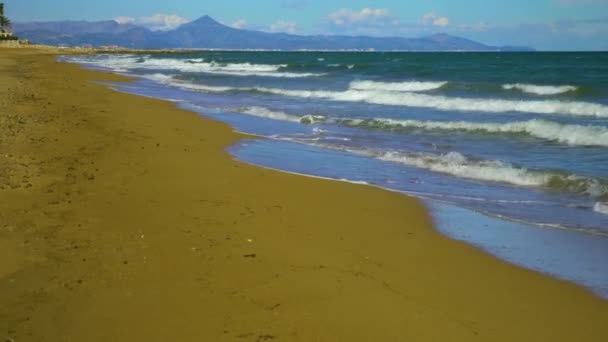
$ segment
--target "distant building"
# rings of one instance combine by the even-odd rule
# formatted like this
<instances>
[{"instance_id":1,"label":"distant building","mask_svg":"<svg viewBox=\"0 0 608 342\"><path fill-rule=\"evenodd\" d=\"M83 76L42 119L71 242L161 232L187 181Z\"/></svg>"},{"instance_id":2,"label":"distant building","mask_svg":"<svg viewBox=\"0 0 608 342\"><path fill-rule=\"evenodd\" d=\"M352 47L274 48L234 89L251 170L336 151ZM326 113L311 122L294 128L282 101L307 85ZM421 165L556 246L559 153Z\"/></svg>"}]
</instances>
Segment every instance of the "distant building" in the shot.
<instances>
[{"instance_id":1,"label":"distant building","mask_svg":"<svg viewBox=\"0 0 608 342\"><path fill-rule=\"evenodd\" d=\"M108 45L104 46L100 46L99 48L105 50L113 50L124 49L120 46L116 45Z\"/></svg>"},{"instance_id":2,"label":"distant building","mask_svg":"<svg viewBox=\"0 0 608 342\"><path fill-rule=\"evenodd\" d=\"M11 37L12 35L12 33L8 32L0 32L0 37L4 38Z\"/></svg>"}]
</instances>

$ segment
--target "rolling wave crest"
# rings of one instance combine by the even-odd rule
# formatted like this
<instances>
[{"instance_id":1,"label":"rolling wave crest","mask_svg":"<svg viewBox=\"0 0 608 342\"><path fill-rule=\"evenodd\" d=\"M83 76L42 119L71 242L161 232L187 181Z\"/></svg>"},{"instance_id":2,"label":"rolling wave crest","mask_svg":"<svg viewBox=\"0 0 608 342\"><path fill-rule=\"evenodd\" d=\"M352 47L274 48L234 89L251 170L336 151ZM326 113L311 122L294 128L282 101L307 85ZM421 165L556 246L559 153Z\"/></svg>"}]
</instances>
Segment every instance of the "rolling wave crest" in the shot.
<instances>
[{"instance_id":1,"label":"rolling wave crest","mask_svg":"<svg viewBox=\"0 0 608 342\"><path fill-rule=\"evenodd\" d=\"M505 133L526 134L539 139L554 141L570 145L593 146L608 146L608 128L597 126L589 126L562 124L550 121L538 119L505 123L484 123L461 121L453 121L447 122L435 121L402 120L386 119L372 119L368 120L340 120L340 123L351 126L370 128L390 129L409 128L433 130L498 133Z\"/></svg>"},{"instance_id":2,"label":"rolling wave crest","mask_svg":"<svg viewBox=\"0 0 608 342\"><path fill-rule=\"evenodd\" d=\"M522 101L498 99L464 98L406 92L378 91L367 91L350 89L345 91L305 90L292 90L260 87L255 89L260 91L278 95L307 98L317 98L349 102L364 102L374 104L409 107L428 108L444 111L468 111L494 113L515 112L542 114L554 114L599 117L608 117L608 106L600 104L585 102L570 102L555 100L540 100Z\"/></svg>"},{"instance_id":3,"label":"rolling wave crest","mask_svg":"<svg viewBox=\"0 0 608 342\"><path fill-rule=\"evenodd\" d=\"M558 86L544 85L525 84L519 83L514 84L505 84L501 87L506 90L518 90L527 93L537 95L555 95L575 91L579 88L578 87L569 85Z\"/></svg>"},{"instance_id":4,"label":"rolling wave crest","mask_svg":"<svg viewBox=\"0 0 608 342\"><path fill-rule=\"evenodd\" d=\"M522 113L566 115L608 118L608 105L578 101L542 100L515 100L451 97L440 95L433 95L407 91L371 90L350 89L343 91L315 90L294 90L277 88L261 87L252 88L212 86L175 80L171 82L159 79L157 81L187 89L211 92L241 91L248 92L252 91L284 96L307 98L314 98L348 102L363 102L373 104L410 107L427 108L445 111L465 111L493 113L518 112ZM406 87L402 84L390 84L386 87ZM363 86L355 84L360 87L371 87L370 83L363 83ZM424 87L431 88L426 83Z\"/></svg>"},{"instance_id":5,"label":"rolling wave crest","mask_svg":"<svg viewBox=\"0 0 608 342\"><path fill-rule=\"evenodd\" d=\"M484 181L505 183L520 186L552 189L586 195L590 197L604 199L608 197L608 181L571 174L548 170L534 170L516 166L506 162L491 160L477 160L469 158L457 152L451 152L444 154L436 154L417 152L380 151L359 149L343 148L348 152L415 167L451 175L461 178ZM330 148L332 146L323 146Z\"/></svg>"},{"instance_id":6,"label":"rolling wave crest","mask_svg":"<svg viewBox=\"0 0 608 342\"><path fill-rule=\"evenodd\" d=\"M109 55L105 56L97 56L97 58L77 59L72 60L89 64L99 67L110 69L121 72L139 69L164 70L170 70L182 72L199 73L206 73L237 76L253 76L276 77L293 78L321 76L324 74L312 73L286 72L280 70L288 66L284 64L273 65L269 64L235 63L223 63L201 59L156 58L149 56L117 55Z\"/></svg>"},{"instance_id":7,"label":"rolling wave crest","mask_svg":"<svg viewBox=\"0 0 608 342\"><path fill-rule=\"evenodd\" d=\"M399 92L415 92L428 91L438 89L446 85L449 82L425 82L417 81L401 82L397 83L393 82L360 81L359 81L354 81L350 83L349 89L358 90L370 90L375 91L379 90Z\"/></svg>"}]
</instances>

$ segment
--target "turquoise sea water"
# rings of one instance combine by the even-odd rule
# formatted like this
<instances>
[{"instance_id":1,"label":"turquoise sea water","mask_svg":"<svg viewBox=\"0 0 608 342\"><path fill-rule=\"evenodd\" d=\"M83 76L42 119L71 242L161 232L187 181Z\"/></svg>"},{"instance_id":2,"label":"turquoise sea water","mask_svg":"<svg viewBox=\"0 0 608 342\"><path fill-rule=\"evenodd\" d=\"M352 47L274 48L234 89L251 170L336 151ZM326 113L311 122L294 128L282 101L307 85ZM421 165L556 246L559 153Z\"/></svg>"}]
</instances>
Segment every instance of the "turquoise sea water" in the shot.
<instances>
[{"instance_id":1,"label":"turquoise sea water","mask_svg":"<svg viewBox=\"0 0 608 342\"><path fill-rule=\"evenodd\" d=\"M269 137L266 141L244 142L230 149L240 160L269 167L306 174L363 182L416 196L427 201L444 233L475 244L507 260L587 285L600 292L608 290L608 267L601 263L608 255L608 53L482 53L228 52L214 51L163 55L105 55L64 57L69 61L138 77L139 81L122 89L129 92L178 101L181 106L228 123L237 130ZM476 214L462 220L461 210ZM550 244L541 248L530 248L537 239L537 245ZM483 220L474 219L475 215L483 215Z\"/></svg>"}]
</instances>

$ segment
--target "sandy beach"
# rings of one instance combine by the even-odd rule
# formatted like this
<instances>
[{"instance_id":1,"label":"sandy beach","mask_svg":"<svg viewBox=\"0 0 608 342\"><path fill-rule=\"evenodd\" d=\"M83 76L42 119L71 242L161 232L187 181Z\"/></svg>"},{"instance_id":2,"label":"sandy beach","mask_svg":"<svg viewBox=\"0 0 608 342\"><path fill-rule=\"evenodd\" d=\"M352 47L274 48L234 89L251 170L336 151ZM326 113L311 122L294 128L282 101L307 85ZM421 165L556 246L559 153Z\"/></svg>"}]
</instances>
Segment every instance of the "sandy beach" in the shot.
<instances>
[{"instance_id":1,"label":"sandy beach","mask_svg":"<svg viewBox=\"0 0 608 342\"><path fill-rule=\"evenodd\" d=\"M608 341L608 304L581 287L504 263L468 245L447 239L435 231L425 209L417 200L368 186L304 177L251 166L232 159L224 150L244 136L233 132L230 127L175 107L173 103L119 93L98 82L129 82L126 78L55 61L61 50L0 49L0 338L7 341L513 341Z\"/></svg>"}]
</instances>

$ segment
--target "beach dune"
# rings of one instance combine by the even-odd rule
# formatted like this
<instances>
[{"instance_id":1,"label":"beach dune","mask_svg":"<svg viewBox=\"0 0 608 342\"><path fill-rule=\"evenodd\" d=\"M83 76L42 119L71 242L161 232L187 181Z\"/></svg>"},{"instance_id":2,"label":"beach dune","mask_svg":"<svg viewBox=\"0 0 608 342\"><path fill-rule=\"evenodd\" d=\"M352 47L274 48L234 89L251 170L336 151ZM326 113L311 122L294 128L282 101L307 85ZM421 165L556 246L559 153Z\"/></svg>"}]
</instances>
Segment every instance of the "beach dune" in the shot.
<instances>
[{"instance_id":1,"label":"beach dune","mask_svg":"<svg viewBox=\"0 0 608 342\"><path fill-rule=\"evenodd\" d=\"M12 341L511 341L608 341L608 303L577 286L504 263L468 245L447 239L435 231L424 207L415 199L367 186L299 176L256 167L235 161L223 150L246 136L235 133L228 126L176 108L172 103L120 93L99 82L129 82L126 78L56 62L57 51L33 49L0 49L0 338Z\"/></svg>"}]
</instances>

